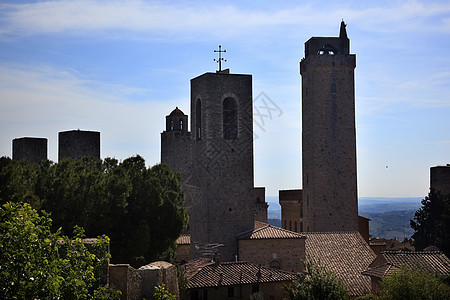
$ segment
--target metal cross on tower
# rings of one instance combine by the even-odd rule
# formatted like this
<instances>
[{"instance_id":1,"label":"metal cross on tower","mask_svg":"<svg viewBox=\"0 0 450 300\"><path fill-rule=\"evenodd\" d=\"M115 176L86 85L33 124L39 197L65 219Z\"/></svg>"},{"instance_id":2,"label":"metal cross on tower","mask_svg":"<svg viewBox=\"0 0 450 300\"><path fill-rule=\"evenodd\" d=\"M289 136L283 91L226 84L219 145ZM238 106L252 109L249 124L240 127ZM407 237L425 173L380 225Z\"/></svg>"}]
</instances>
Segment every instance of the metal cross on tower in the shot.
<instances>
[{"instance_id":1,"label":"metal cross on tower","mask_svg":"<svg viewBox=\"0 0 450 300\"><path fill-rule=\"evenodd\" d=\"M225 53L227 51L225 50L221 50L221 45L219 45L219 50L214 50L214 52L218 52L219 53L219 57L218 59L214 59L214 61L219 63L219 73L221 70L221 62L223 61L227 62L225 61L227 60L221 57L221 53Z\"/></svg>"}]
</instances>

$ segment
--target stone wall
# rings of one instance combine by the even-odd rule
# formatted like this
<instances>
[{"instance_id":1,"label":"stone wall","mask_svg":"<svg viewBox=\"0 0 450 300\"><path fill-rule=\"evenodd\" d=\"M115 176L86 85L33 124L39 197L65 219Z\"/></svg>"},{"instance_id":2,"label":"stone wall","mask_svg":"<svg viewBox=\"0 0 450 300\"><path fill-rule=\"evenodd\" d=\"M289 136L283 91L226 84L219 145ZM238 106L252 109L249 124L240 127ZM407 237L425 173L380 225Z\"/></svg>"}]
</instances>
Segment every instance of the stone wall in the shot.
<instances>
[{"instance_id":1,"label":"stone wall","mask_svg":"<svg viewBox=\"0 0 450 300\"><path fill-rule=\"evenodd\" d=\"M255 204L253 170L253 126L252 103L252 75L216 73L206 73L191 80L191 127L195 133L192 150L193 154L193 166L191 170L192 177L197 181L192 183L199 192L194 204L195 208L190 211L191 252L191 258L202 256L208 251L210 247L216 245L217 257L220 261L233 261L237 250L236 234L253 229L253 224ZM234 109L229 109L229 102Z\"/></svg>"},{"instance_id":2,"label":"stone wall","mask_svg":"<svg viewBox=\"0 0 450 300\"><path fill-rule=\"evenodd\" d=\"M100 132L90 131L73 130L71 131L59 132L58 137L59 141L58 142L59 147L58 150L58 162L66 158L75 159L80 159L83 157L90 156L100 160Z\"/></svg>"},{"instance_id":3,"label":"stone wall","mask_svg":"<svg viewBox=\"0 0 450 300\"><path fill-rule=\"evenodd\" d=\"M445 165L447 166L439 166L431 167L430 170L430 188L440 192L442 195L446 195L450 194L450 164Z\"/></svg>"},{"instance_id":4,"label":"stone wall","mask_svg":"<svg viewBox=\"0 0 450 300\"><path fill-rule=\"evenodd\" d=\"M303 231L303 226L302 222L303 218L302 203L302 189L297 189L295 190L279 190L279 201L281 208L281 227L290 231L299 232Z\"/></svg>"},{"instance_id":5,"label":"stone wall","mask_svg":"<svg viewBox=\"0 0 450 300\"><path fill-rule=\"evenodd\" d=\"M17 160L26 160L31 162L38 163L43 160L47 160L48 144L48 140L45 138L28 137L19 138L13 139L12 144L12 159Z\"/></svg>"},{"instance_id":6,"label":"stone wall","mask_svg":"<svg viewBox=\"0 0 450 300\"><path fill-rule=\"evenodd\" d=\"M305 43L305 58L301 60L302 92L302 151L304 231L358 231L356 148L354 72L356 65L356 56L349 53L349 42L345 30L345 25L341 23L341 34L339 38L318 37L312 38Z\"/></svg>"},{"instance_id":7,"label":"stone wall","mask_svg":"<svg viewBox=\"0 0 450 300\"><path fill-rule=\"evenodd\" d=\"M262 239L260 240L254 239L248 240L239 240L239 261L247 261L256 264L260 264L269 267L276 267L278 264L280 268L282 270L293 272L302 272L304 267L302 261L305 261L305 239Z\"/></svg>"},{"instance_id":8,"label":"stone wall","mask_svg":"<svg viewBox=\"0 0 450 300\"><path fill-rule=\"evenodd\" d=\"M121 291L122 293L121 300L148 299L152 299L155 291L155 287L165 284L167 290L179 299L177 271L176 267L168 262L158 261L142 267L137 270L127 264L109 264L109 280L110 286Z\"/></svg>"},{"instance_id":9,"label":"stone wall","mask_svg":"<svg viewBox=\"0 0 450 300\"><path fill-rule=\"evenodd\" d=\"M265 201L265 188L263 187L256 187L254 188L255 198L255 204L256 202L255 209L255 221L259 221L265 223L269 222L268 221L268 206L269 206Z\"/></svg>"}]
</instances>

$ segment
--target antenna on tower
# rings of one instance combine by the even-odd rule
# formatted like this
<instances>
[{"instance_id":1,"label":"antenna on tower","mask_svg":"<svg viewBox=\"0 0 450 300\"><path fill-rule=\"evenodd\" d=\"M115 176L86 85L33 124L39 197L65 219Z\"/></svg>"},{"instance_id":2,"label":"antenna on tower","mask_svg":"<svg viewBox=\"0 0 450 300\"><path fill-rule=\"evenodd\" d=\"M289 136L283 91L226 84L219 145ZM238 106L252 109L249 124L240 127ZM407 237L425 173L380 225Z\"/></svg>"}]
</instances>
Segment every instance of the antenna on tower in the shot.
<instances>
[{"instance_id":1,"label":"antenna on tower","mask_svg":"<svg viewBox=\"0 0 450 300\"><path fill-rule=\"evenodd\" d=\"M226 62L227 60L223 58L222 58L221 54L226 52L226 50L221 50L221 45L219 45L219 49L218 50L214 50L215 53L219 53L219 57L218 59L214 59L215 62L218 62L219 66L219 68L218 72L221 72L222 62L222 61Z\"/></svg>"}]
</instances>

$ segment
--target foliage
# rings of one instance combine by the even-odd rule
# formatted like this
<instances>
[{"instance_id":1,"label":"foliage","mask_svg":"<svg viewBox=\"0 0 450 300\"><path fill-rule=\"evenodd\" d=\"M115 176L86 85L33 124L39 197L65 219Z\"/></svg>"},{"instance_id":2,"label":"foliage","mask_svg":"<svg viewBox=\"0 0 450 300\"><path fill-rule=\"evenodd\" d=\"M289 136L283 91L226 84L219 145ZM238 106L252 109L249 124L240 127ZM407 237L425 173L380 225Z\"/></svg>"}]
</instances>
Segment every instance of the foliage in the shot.
<instances>
[{"instance_id":1,"label":"foliage","mask_svg":"<svg viewBox=\"0 0 450 300\"><path fill-rule=\"evenodd\" d=\"M259 291L260 292L256 292L251 295L250 295L249 299L252 300L264 300L264 296L263 292Z\"/></svg>"},{"instance_id":2,"label":"foliage","mask_svg":"<svg viewBox=\"0 0 450 300\"><path fill-rule=\"evenodd\" d=\"M431 190L428 196L422 200L422 207L416 211L414 218L410 223L415 232L412 236L416 249L422 250L428 246L433 245L437 247L441 250L448 256L450 255L450 231L447 229L450 228L450 195L442 195L438 192Z\"/></svg>"},{"instance_id":3,"label":"foliage","mask_svg":"<svg viewBox=\"0 0 450 300\"><path fill-rule=\"evenodd\" d=\"M324 265L320 264L320 262L315 263L314 261L309 258L305 263L305 273L299 273L297 279L289 286L284 287L288 293L291 300L315 299L326 300L337 299L335 300L349 299L349 294L347 288L335 274L327 270Z\"/></svg>"},{"instance_id":4,"label":"foliage","mask_svg":"<svg viewBox=\"0 0 450 300\"><path fill-rule=\"evenodd\" d=\"M177 270L177 278L178 286L180 297L180 299L185 299L187 298L187 294L188 280L186 276L185 275L185 269L179 265L177 264L175 264L175 266Z\"/></svg>"},{"instance_id":5,"label":"foliage","mask_svg":"<svg viewBox=\"0 0 450 300\"><path fill-rule=\"evenodd\" d=\"M158 300L176 300L176 299L175 295L172 295L166 288L164 283L159 286L155 286L155 292L153 296L153 299Z\"/></svg>"},{"instance_id":6,"label":"foliage","mask_svg":"<svg viewBox=\"0 0 450 300\"><path fill-rule=\"evenodd\" d=\"M444 299L449 299L450 291L450 286L442 281L437 275L418 270L412 270L406 266L402 266L399 271L396 272L389 276L382 277L382 291L380 294L380 299L385 300L412 300L431 299L435 300Z\"/></svg>"},{"instance_id":7,"label":"foliage","mask_svg":"<svg viewBox=\"0 0 450 300\"><path fill-rule=\"evenodd\" d=\"M111 251L114 263L129 263L135 267L156 260L172 260L176 239L186 226L188 217L183 205L184 197L181 187L179 175L171 172L167 166L159 165L147 168L142 157L136 156L126 159L120 163L115 159L107 158L103 161L87 157L80 160L63 160L58 163L43 161L39 165L23 161L16 161L4 157L0 158L0 198L5 199L28 202L36 209L50 212L53 219L53 229L64 228L63 234L70 232L77 226L85 228L87 236L97 236L106 233L111 239Z\"/></svg>"},{"instance_id":8,"label":"foliage","mask_svg":"<svg viewBox=\"0 0 450 300\"><path fill-rule=\"evenodd\" d=\"M95 249L91 254L83 243L83 232L80 228L76 228L75 238L70 240L67 236L61 235L61 231L51 232L51 220L45 212L41 217L29 204L8 202L0 208L0 290L4 299L95 299L110 299L118 299L118 293L102 287L100 272L109 256L106 250L108 242L107 236L99 237L97 243L93 245ZM100 295L98 291L105 291Z\"/></svg>"}]
</instances>

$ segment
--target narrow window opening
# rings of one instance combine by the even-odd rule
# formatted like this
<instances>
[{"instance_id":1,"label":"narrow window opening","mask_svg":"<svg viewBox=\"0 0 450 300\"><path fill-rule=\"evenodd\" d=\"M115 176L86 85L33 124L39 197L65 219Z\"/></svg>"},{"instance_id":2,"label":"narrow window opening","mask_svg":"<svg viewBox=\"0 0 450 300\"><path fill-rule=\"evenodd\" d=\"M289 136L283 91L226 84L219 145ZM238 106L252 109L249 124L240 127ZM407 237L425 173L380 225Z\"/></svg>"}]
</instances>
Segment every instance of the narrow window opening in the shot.
<instances>
[{"instance_id":1,"label":"narrow window opening","mask_svg":"<svg viewBox=\"0 0 450 300\"><path fill-rule=\"evenodd\" d=\"M223 102L223 133L224 139L233 140L237 138L238 129L237 124L237 103L235 99L228 97Z\"/></svg>"},{"instance_id":2,"label":"narrow window opening","mask_svg":"<svg viewBox=\"0 0 450 300\"><path fill-rule=\"evenodd\" d=\"M199 99L197 99L196 106L196 139L197 141L201 140L201 118L202 120L201 111L201 100Z\"/></svg>"}]
</instances>

